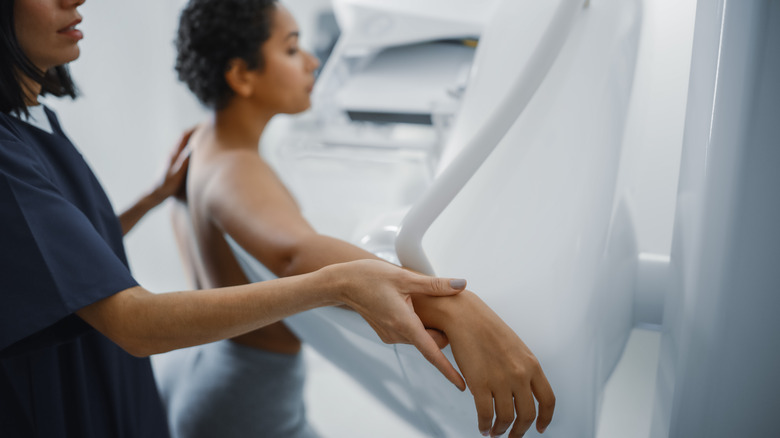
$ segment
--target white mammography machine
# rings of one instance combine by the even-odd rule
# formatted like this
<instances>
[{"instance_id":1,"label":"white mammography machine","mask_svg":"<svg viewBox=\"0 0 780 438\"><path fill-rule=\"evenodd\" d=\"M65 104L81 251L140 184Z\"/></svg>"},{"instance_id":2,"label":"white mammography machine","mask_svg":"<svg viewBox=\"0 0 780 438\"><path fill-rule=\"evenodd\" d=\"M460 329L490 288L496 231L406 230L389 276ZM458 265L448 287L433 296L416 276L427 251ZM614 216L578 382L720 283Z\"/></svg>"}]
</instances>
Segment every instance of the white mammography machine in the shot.
<instances>
[{"instance_id":1,"label":"white mammography machine","mask_svg":"<svg viewBox=\"0 0 780 438\"><path fill-rule=\"evenodd\" d=\"M315 110L291 123L295 129L276 131L273 161L316 227L409 267L438 275L462 277L519 334L539 358L558 398L555 418L545 437L594 437L603 388L620 357L633 326L657 327L662 336L650 437L689 437L780 436L780 422L771 421L780 405L780 320L775 314L780 305L780 195L780 34L780 1L701 0L697 3L676 202L669 254L643 254L636 225L654 222L637 216L630 189L619 176L626 163L625 133L632 101L638 95L635 78L643 11L643 0L599 0L401 1L341 0L333 3L342 34L317 83ZM357 314L327 307L286 319L293 330L423 434L440 437L478 436L471 394L459 392L410 346L385 346ZM268 277L261 266L237 250L252 281Z\"/></svg>"}]
</instances>

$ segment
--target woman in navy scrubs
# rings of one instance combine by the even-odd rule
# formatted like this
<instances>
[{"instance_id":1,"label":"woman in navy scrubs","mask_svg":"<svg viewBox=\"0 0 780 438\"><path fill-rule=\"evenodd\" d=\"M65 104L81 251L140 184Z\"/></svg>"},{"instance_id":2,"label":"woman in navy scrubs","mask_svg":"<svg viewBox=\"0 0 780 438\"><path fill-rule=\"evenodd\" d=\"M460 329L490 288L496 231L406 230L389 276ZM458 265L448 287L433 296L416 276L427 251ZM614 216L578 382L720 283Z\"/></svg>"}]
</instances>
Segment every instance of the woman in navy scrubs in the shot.
<instances>
[{"instance_id":1,"label":"woman in navy scrubs","mask_svg":"<svg viewBox=\"0 0 780 438\"><path fill-rule=\"evenodd\" d=\"M453 295L465 288L465 280L429 279L374 260L332 265L310 274L261 283L221 289L154 294L140 287L129 272L121 238L144 213L180 189L184 171L181 158L172 160L164 182L118 220L97 179L61 129L53 112L37 103L39 94L75 97L75 88L64 65L79 57L78 41L83 37L77 26L81 19L76 9L85 0L3 0L0 4L0 303L0 437L15 437L165 437L169 434L147 355L219 340L246 333L300 311L320 306L345 304L360 312L385 341L412 343L440 369L454 372L411 308L410 294Z\"/></svg>"}]
</instances>

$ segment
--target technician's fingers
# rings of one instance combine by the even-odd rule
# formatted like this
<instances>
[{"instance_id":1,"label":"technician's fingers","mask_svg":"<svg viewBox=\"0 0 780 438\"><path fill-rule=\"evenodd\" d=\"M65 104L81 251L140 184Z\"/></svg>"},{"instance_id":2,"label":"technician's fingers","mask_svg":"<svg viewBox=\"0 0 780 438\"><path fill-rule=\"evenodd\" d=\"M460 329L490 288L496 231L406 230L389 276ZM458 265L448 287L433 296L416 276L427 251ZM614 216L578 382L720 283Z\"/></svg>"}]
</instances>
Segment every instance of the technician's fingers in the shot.
<instances>
[{"instance_id":1,"label":"technician's fingers","mask_svg":"<svg viewBox=\"0 0 780 438\"><path fill-rule=\"evenodd\" d=\"M163 177L163 180L159 189L167 196L173 196L183 201L186 201L186 186L185 182L191 153L188 143L194 131L194 127L184 133L179 142L170 155L168 166Z\"/></svg>"},{"instance_id":2,"label":"technician's fingers","mask_svg":"<svg viewBox=\"0 0 780 438\"><path fill-rule=\"evenodd\" d=\"M181 154L188 145L188 143L194 131L194 128L190 128L190 129L184 132L181 137L177 146L171 156L171 163L173 163L180 159Z\"/></svg>"},{"instance_id":3,"label":"technician's fingers","mask_svg":"<svg viewBox=\"0 0 780 438\"><path fill-rule=\"evenodd\" d=\"M412 344L422 353L424 357L440 371L444 376L460 390L464 391L466 387L465 381L442 352L434 340L423 327L421 322L419 322L419 328L412 333L409 338Z\"/></svg>"},{"instance_id":4,"label":"technician's fingers","mask_svg":"<svg viewBox=\"0 0 780 438\"><path fill-rule=\"evenodd\" d=\"M448 337L442 331L435 329L430 329L426 329L428 334L434 341L439 349L445 348L449 343Z\"/></svg>"},{"instance_id":5,"label":"technician's fingers","mask_svg":"<svg viewBox=\"0 0 780 438\"><path fill-rule=\"evenodd\" d=\"M493 405L493 396L489 391L479 390L475 389L472 384L471 390L474 397L478 420L478 426L480 433L484 436L489 436L494 414Z\"/></svg>"},{"instance_id":6,"label":"technician's fingers","mask_svg":"<svg viewBox=\"0 0 780 438\"><path fill-rule=\"evenodd\" d=\"M539 433L543 433L552 421L556 400L554 393L544 373L540 370L536 377L531 382L531 389L538 402L539 413L536 422L536 428Z\"/></svg>"},{"instance_id":7,"label":"technician's fingers","mask_svg":"<svg viewBox=\"0 0 780 438\"><path fill-rule=\"evenodd\" d=\"M416 278L414 285L415 289L410 291L411 293L415 293L433 296L449 296L458 294L466 288L466 280L462 279L455 279L432 277L414 273L412 273Z\"/></svg>"},{"instance_id":8,"label":"technician's fingers","mask_svg":"<svg viewBox=\"0 0 780 438\"><path fill-rule=\"evenodd\" d=\"M442 332L439 336L425 331L424 327L415 314L415 318L419 324L419 328L412 331L407 338L422 354L430 362L451 382L463 392L466 388L465 381L441 351L448 341ZM465 289L466 280L431 277L409 272L416 280L412 282L412 289L408 292L435 296L446 296L455 295Z\"/></svg>"},{"instance_id":9,"label":"technician's fingers","mask_svg":"<svg viewBox=\"0 0 780 438\"><path fill-rule=\"evenodd\" d=\"M491 436L499 436L503 435L512 423L515 416L515 406L513 397L511 391L507 390L505 391L494 393L495 417L495 421L491 430Z\"/></svg>"},{"instance_id":10,"label":"technician's fingers","mask_svg":"<svg viewBox=\"0 0 780 438\"><path fill-rule=\"evenodd\" d=\"M522 392L515 393L514 406L517 412L517 418L513 427L510 433L510 438L518 438L523 436L531 426L536 416L536 409L533 397L530 388L526 387Z\"/></svg>"}]
</instances>

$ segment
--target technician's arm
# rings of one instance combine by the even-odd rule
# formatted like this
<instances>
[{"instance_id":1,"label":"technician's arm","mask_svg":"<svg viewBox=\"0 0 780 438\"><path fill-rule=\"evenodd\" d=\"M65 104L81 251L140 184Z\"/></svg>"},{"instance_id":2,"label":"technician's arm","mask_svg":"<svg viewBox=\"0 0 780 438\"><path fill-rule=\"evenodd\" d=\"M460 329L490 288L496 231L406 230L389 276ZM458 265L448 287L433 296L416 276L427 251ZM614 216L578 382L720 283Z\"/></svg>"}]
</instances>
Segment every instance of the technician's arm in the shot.
<instances>
[{"instance_id":1,"label":"technician's arm","mask_svg":"<svg viewBox=\"0 0 780 438\"><path fill-rule=\"evenodd\" d=\"M184 186L189 160L189 151L186 147L193 130L186 132L170 155L164 174L157 185L133 204L130 208L120 214L119 219L124 236L151 210L171 196L184 196Z\"/></svg>"},{"instance_id":2,"label":"technician's arm","mask_svg":"<svg viewBox=\"0 0 780 438\"><path fill-rule=\"evenodd\" d=\"M453 288L448 279L437 279L411 273L383 262L365 260L355 262L334 265L306 275L220 289L153 294L140 287L130 288L76 311L78 316L134 356L144 356L233 337L267 325L299 312L322 306L345 304L356 310L370 323L386 343L412 343L428 358L441 354L411 306L411 294L429 294L440 296L457 294L462 288Z\"/></svg>"}]
</instances>

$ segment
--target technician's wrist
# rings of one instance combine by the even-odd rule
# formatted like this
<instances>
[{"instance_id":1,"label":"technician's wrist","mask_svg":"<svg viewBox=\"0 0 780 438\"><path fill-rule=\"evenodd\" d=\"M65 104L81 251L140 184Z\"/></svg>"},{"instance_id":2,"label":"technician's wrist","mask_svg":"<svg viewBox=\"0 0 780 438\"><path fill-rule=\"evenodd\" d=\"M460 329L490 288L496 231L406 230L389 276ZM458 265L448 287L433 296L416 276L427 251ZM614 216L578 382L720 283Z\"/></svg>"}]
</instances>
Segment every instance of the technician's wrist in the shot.
<instances>
[{"instance_id":1,"label":"technician's wrist","mask_svg":"<svg viewBox=\"0 0 780 438\"><path fill-rule=\"evenodd\" d=\"M350 284L349 277L343 273L340 264L336 264L324 267L312 273L316 278L316 282L322 286L322 296L323 300L321 304L324 306L331 306L343 305L352 306L352 290L354 287Z\"/></svg>"},{"instance_id":2,"label":"technician's wrist","mask_svg":"<svg viewBox=\"0 0 780 438\"><path fill-rule=\"evenodd\" d=\"M145 199L153 208L165 201L169 197L169 193L168 193L161 187L155 187L146 194Z\"/></svg>"}]
</instances>

